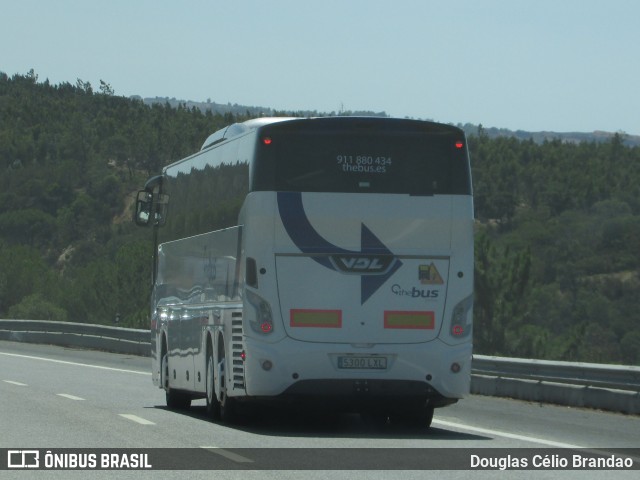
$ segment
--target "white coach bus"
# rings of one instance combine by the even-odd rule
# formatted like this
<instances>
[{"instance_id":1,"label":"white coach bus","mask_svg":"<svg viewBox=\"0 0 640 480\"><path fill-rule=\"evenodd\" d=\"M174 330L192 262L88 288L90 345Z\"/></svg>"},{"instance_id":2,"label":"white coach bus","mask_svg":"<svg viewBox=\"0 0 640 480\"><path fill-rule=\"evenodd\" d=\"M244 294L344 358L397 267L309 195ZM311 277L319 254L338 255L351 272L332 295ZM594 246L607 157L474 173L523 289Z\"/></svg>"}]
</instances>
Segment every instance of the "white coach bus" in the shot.
<instances>
[{"instance_id":1,"label":"white coach bus","mask_svg":"<svg viewBox=\"0 0 640 480\"><path fill-rule=\"evenodd\" d=\"M241 411L239 403L274 401L326 406L396 422L431 424L434 408L452 404L469 392L472 345L473 264L473 203L469 160L464 132L455 127L426 121L380 118L334 117L309 119L261 118L230 126L210 135L199 152L164 168L161 175L151 178L138 196L135 222L154 228L154 260L151 314L153 383L165 390L169 408L188 408L192 399L205 398L209 415L226 420Z\"/></svg>"}]
</instances>

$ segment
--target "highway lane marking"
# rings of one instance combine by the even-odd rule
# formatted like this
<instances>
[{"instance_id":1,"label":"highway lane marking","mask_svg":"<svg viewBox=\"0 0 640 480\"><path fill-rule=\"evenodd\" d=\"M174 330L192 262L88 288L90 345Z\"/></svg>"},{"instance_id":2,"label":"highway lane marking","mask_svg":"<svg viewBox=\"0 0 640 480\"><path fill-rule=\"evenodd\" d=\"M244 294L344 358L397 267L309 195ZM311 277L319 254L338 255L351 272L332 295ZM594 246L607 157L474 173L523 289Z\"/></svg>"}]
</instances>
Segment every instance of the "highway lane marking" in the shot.
<instances>
[{"instance_id":1,"label":"highway lane marking","mask_svg":"<svg viewBox=\"0 0 640 480\"><path fill-rule=\"evenodd\" d=\"M133 414L119 414L119 416L120 416L127 419L142 425L155 425L155 423Z\"/></svg>"},{"instance_id":2,"label":"highway lane marking","mask_svg":"<svg viewBox=\"0 0 640 480\"><path fill-rule=\"evenodd\" d=\"M452 428L456 428L464 430L512 439L537 443L553 447L577 450L581 450L599 455L609 455L608 450L603 448L595 448L582 446L527 436L477 427L451 422L439 420L433 420L432 424L437 424ZM640 462L640 457L626 454L621 454L623 457L630 458L636 462ZM616 450L613 446L611 450Z\"/></svg>"},{"instance_id":3,"label":"highway lane marking","mask_svg":"<svg viewBox=\"0 0 640 480\"><path fill-rule=\"evenodd\" d=\"M9 380L2 380L6 383L18 386L27 386L29 385L20 382Z\"/></svg>"},{"instance_id":4,"label":"highway lane marking","mask_svg":"<svg viewBox=\"0 0 640 480\"><path fill-rule=\"evenodd\" d=\"M561 442L511 433L478 427L475 427L463 424L440 420L433 420L433 424L451 428L456 428L488 435L529 442L536 443L553 447L572 449L587 449L587 447Z\"/></svg>"},{"instance_id":5,"label":"highway lane marking","mask_svg":"<svg viewBox=\"0 0 640 480\"><path fill-rule=\"evenodd\" d=\"M59 360L27 355L8 353L4 352L0 352L0 355L30 359L45 361L56 363L100 369L105 370L136 374L145 375L151 375L151 372L147 372L102 366L82 363Z\"/></svg>"},{"instance_id":6,"label":"highway lane marking","mask_svg":"<svg viewBox=\"0 0 640 480\"><path fill-rule=\"evenodd\" d=\"M253 460L243 456L218 447L212 446L203 446L199 448L207 450L212 453L219 455L233 461L237 463L254 463Z\"/></svg>"},{"instance_id":7,"label":"highway lane marking","mask_svg":"<svg viewBox=\"0 0 640 480\"><path fill-rule=\"evenodd\" d=\"M57 396L63 397L68 399L78 401L82 401L86 399L79 397L69 394L62 393L58 393Z\"/></svg>"}]
</instances>

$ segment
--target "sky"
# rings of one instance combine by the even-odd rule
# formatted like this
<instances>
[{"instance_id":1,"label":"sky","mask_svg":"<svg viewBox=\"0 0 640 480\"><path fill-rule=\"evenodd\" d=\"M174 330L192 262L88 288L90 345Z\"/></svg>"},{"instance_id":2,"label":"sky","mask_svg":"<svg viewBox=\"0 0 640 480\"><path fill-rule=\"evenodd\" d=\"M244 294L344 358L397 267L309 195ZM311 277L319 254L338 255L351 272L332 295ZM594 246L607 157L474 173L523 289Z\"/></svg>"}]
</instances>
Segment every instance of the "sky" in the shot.
<instances>
[{"instance_id":1,"label":"sky","mask_svg":"<svg viewBox=\"0 0 640 480\"><path fill-rule=\"evenodd\" d=\"M266 107L279 110L354 111L383 111L392 116L426 119L455 124L470 123L513 130L567 132L590 132L599 130L640 135L640 0L172 0L0 0L0 70L10 76L34 70L40 81L76 83L77 79L90 82L96 92L102 79L120 96L162 97Z\"/></svg>"}]
</instances>

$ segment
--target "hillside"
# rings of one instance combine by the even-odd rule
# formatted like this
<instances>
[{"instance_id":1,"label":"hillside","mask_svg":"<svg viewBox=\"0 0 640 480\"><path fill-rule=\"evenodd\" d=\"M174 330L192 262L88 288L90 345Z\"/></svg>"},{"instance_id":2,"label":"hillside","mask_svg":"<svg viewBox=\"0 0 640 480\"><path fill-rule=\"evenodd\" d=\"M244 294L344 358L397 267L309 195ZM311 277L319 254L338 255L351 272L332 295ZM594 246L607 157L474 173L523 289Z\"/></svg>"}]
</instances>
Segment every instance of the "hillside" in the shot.
<instances>
[{"instance_id":1,"label":"hillside","mask_svg":"<svg viewBox=\"0 0 640 480\"><path fill-rule=\"evenodd\" d=\"M620 139L623 145L631 147L640 146L640 136L627 134L623 132L607 132L603 131L585 132L557 132L549 131L531 132L519 130L513 131L507 129L491 127L493 128L484 128L484 131L489 138L514 138L523 141L531 140L535 143L539 144L556 140L559 140L566 143L603 143L610 142L617 135ZM467 135L472 135L476 134L481 126L471 124L457 125L464 130Z\"/></svg>"},{"instance_id":2,"label":"hillside","mask_svg":"<svg viewBox=\"0 0 640 480\"><path fill-rule=\"evenodd\" d=\"M621 132L608 132L603 131L585 132L555 132L551 131L531 132L521 130L513 131L505 128L487 127L467 123L456 125L464 130L467 135L475 135L481 127L489 138L511 137L525 141L530 139L539 144L557 139L569 143L595 142L599 143L611 141L616 133L620 136L624 145L629 146L640 146L640 135L632 135ZM291 112L278 111L272 108L240 105L236 103L230 103L222 104L211 101L201 102L164 97L143 98L136 96L130 98L143 101L147 105L169 105L174 108L185 106L189 109L195 108L204 113L209 111L215 114L229 114L252 117L271 116L279 116L291 114ZM317 111L305 110L292 113L296 116L309 117L332 115L371 116L388 117L387 112L359 111L354 111L321 113Z\"/></svg>"},{"instance_id":3,"label":"hillside","mask_svg":"<svg viewBox=\"0 0 640 480\"><path fill-rule=\"evenodd\" d=\"M103 83L96 92L88 83L52 85L32 73L10 77L0 73L0 250L0 318L38 318L111 324L118 317L121 325L147 328L151 250L148 231L136 228L127 220L133 196L149 175L168 163L196 151L208 135L222 126L247 119L247 112L204 110L183 104L154 103L114 96L111 87ZM475 342L476 353L555 359L638 364L640 358L640 147L629 145L625 137L616 133L600 140L521 139L477 128L468 135L473 171L477 224L476 247Z\"/></svg>"},{"instance_id":4,"label":"hillside","mask_svg":"<svg viewBox=\"0 0 640 480\"><path fill-rule=\"evenodd\" d=\"M204 114L208 112L221 115L230 114L235 116L251 118L269 116L283 116L312 117L332 115L371 116L379 116L384 117L388 116L385 112L359 111L320 113L316 111L307 110L294 112L279 111L272 108L266 107L247 106L229 103L225 104L221 104L210 101L204 102L197 102L189 100L178 100L174 98L162 97L146 98L134 97L132 98L142 100L145 104L150 106L157 105L169 105L174 108L176 108L181 105L189 109L197 109Z\"/></svg>"}]
</instances>

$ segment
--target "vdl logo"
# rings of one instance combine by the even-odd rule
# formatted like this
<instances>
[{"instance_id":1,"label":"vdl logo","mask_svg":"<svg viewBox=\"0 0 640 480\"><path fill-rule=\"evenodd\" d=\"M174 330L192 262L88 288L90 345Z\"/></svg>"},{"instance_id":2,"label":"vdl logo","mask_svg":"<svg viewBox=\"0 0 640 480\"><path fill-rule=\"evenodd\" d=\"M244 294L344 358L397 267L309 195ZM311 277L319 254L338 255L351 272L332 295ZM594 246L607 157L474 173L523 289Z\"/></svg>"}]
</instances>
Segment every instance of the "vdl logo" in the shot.
<instances>
[{"instance_id":1,"label":"vdl logo","mask_svg":"<svg viewBox=\"0 0 640 480\"><path fill-rule=\"evenodd\" d=\"M351 254L330 255L331 262L335 269L343 273L349 274L366 275L385 275L394 266L397 260L393 255L373 255Z\"/></svg>"},{"instance_id":2,"label":"vdl logo","mask_svg":"<svg viewBox=\"0 0 640 480\"><path fill-rule=\"evenodd\" d=\"M10 469L18 469L39 468L40 464L40 459L39 461L40 454L39 450L8 450L7 457L7 467Z\"/></svg>"}]
</instances>

